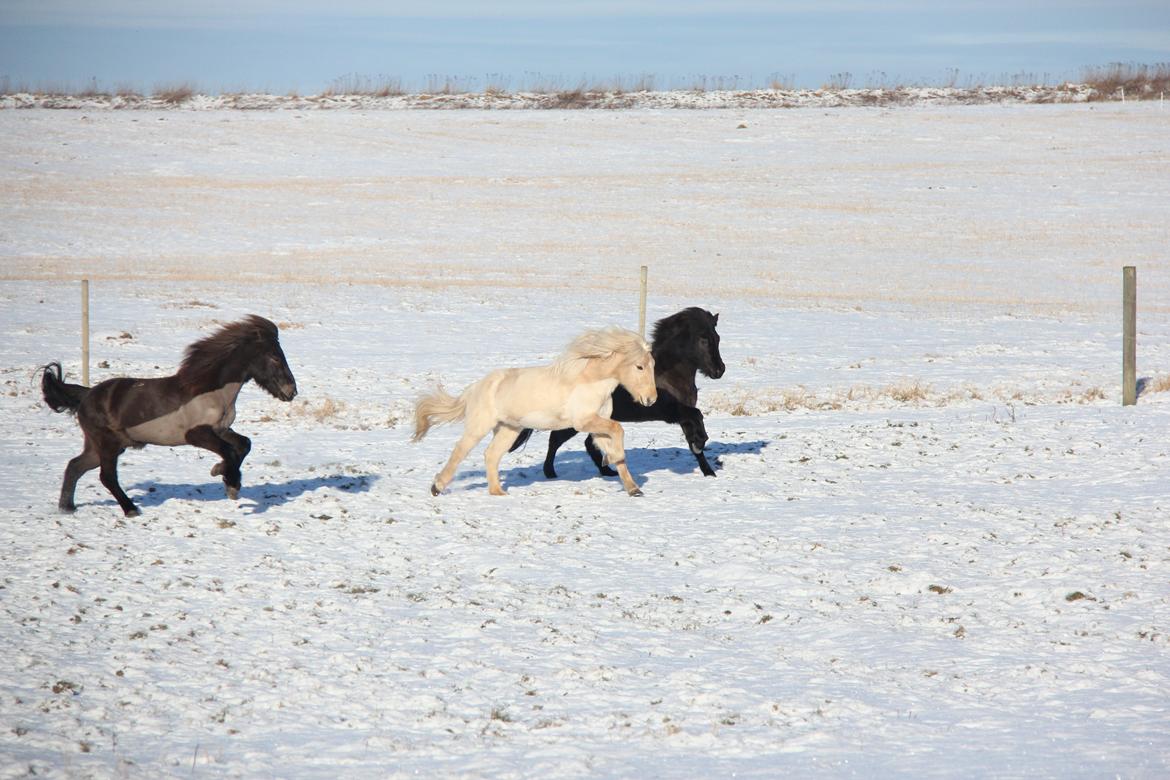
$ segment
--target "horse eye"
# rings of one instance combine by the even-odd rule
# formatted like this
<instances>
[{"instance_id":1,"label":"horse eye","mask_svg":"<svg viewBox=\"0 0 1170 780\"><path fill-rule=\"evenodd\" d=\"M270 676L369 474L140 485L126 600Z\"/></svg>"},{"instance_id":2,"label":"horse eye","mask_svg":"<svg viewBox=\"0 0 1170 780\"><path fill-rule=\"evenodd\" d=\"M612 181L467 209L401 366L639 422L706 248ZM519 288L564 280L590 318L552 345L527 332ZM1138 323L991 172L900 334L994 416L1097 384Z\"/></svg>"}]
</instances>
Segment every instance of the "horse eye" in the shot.
<instances>
[{"instance_id":1,"label":"horse eye","mask_svg":"<svg viewBox=\"0 0 1170 780\"><path fill-rule=\"evenodd\" d=\"M644 366L642 365L637 365L636 368L640 371L644 370Z\"/></svg>"}]
</instances>

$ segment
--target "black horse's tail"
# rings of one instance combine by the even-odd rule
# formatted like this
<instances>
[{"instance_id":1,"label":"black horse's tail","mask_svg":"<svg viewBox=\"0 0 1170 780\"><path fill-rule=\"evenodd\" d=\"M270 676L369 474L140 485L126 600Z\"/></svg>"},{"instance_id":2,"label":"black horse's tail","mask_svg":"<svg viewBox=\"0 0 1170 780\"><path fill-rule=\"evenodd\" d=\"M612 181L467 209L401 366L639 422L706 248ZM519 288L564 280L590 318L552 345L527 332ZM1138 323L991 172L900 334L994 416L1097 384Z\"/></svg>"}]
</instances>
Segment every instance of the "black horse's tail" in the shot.
<instances>
[{"instance_id":1,"label":"black horse's tail","mask_svg":"<svg viewBox=\"0 0 1170 780\"><path fill-rule=\"evenodd\" d=\"M67 411L72 414L76 413L90 388L80 385L63 382L63 372L60 362L52 362L43 367L43 371L41 383L45 403L55 412L62 412Z\"/></svg>"},{"instance_id":2,"label":"black horse's tail","mask_svg":"<svg viewBox=\"0 0 1170 780\"><path fill-rule=\"evenodd\" d=\"M526 444L534 429L527 428L522 430L516 440L509 449L509 452L513 452Z\"/></svg>"}]
</instances>

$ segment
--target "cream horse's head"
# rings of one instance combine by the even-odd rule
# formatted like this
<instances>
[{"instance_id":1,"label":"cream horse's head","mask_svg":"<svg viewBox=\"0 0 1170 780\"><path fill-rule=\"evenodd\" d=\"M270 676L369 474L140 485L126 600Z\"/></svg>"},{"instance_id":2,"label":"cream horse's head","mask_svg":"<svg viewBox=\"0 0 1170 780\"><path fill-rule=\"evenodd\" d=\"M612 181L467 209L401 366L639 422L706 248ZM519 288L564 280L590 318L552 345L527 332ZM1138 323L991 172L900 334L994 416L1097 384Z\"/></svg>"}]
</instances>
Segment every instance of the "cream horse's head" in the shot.
<instances>
[{"instance_id":1,"label":"cream horse's head","mask_svg":"<svg viewBox=\"0 0 1170 780\"><path fill-rule=\"evenodd\" d=\"M618 381L640 405L652 406L657 400L657 392L655 380L655 362L649 347L645 340L630 332L636 339L631 345L620 366L618 374Z\"/></svg>"},{"instance_id":2,"label":"cream horse's head","mask_svg":"<svg viewBox=\"0 0 1170 780\"><path fill-rule=\"evenodd\" d=\"M653 405L657 399L657 391L655 381L655 362L647 342L635 332L616 327L587 331L576 338L556 363L560 370L576 377L589 366L592 378L616 378L637 402L645 406Z\"/></svg>"}]
</instances>

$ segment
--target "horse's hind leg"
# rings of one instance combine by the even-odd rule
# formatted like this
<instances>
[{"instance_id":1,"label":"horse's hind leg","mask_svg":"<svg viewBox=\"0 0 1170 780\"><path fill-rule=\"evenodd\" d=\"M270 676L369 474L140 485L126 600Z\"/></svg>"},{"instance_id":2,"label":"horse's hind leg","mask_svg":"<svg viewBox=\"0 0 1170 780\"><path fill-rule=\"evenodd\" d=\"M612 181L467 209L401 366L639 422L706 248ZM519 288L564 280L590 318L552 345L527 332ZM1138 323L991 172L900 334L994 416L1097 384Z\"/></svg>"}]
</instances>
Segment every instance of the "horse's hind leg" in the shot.
<instances>
[{"instance_id":1,"label":"horse's hind leg","mask_svg":"<svg viewBox=\"0 0 1170 780\"><path fill-rule=\"evenodd\" d=\"M603 454L597 445L592 435L586 438L585 445L587 452L601 475L610 477L617 476L617 472L605 464Z\"/></svg>"},{"instance_id":2,"label":"horse's hind leg","mask_svg":"<svg viewBox=\"0 0 1170 780\"><path fill-rule=\"evenodd\" d=\"M494 495L505 495L499 479L499 464L502 457L520 433L519 429L501 424L496 426L494 436L487 448L485 455L486 472L489 485L489 494Z\"/></svg>"},{"instance_id":3,"label":"horse's hind leg","mask_svg":"<svg viewBox=\"0 0 1170 780\"><path fill-rule=\"evenodd\" d=\"M241 474L235 448L229 442L222 438L208 425L201 425L187 431L185 438L188 444L199 447L220 455L222 462L212 469L212 475L217 475L216 468L222 474L227 496L233 500L237 499L241 483Z\"/></svg>"},{"instance_id":4,"label":"horse's hind leg","mask_svg":"<svg viewBox=\"0 0 1170 780\"><path fill-rule=\"evenodd\" d=\"M575 429L569 428L550 431L547 454L543 467L544 476L549 479L555 479L557 476L554 466L555 457L557 452L562 445L574 437L579 432Z\"/></svg>"},{"instance_id":5,"label":"horse's hind leg","mask_svg":"<svg viewBox=\"0 0 1170 780\"><path fill-rule=\"evenodd\" d=\"M236 455L237 468L241 467L244 460L250 451L251 447L251 440L247 437L237 433L229 428L219 434L221 438L228 442L234 451ZM223 474L225 469L225 463L222 461L213 466L211 470L211 476L219 476Z\"/></svg>"},{"instance_id":6,"label":"horse's hind leg","mask_svg":"<svg viewBox=\"0 0 1170 780\"><path fill-rule=\"evenodd\" d=\"M457 466L475 446L491 429L490 425L475 425L469 420L465 425L464 432L443 468L435 477L431 486L432 495L438 496L452 480Z\"/></svg>"},{"instance_id":7,"label":"horse's hind leg","mask_svg":"<svg viewBox=\"0 0 1170 780\"><path fill-rule=\"evenodd\" d=\"M74 499L76 484L82 475L100 465L100 456L96 448L87 435L83 452L69 461L65 471L59 498L59 511L71 513L76 510Z\"/></svg>"},{"instance_id":8,"label":"horse's hind leg","mask_svg":"<svg viewBox=\"0 0 1170 780\"><path fill-rule=\"evenodd\" d=\"M108 451L102 451L100 458L100 479L102 483L117 501L127 517L134 517L142 514L121 487L118 480L117 469L117 460L123 450L119 448Z\"/></svg>"}]
</instances>

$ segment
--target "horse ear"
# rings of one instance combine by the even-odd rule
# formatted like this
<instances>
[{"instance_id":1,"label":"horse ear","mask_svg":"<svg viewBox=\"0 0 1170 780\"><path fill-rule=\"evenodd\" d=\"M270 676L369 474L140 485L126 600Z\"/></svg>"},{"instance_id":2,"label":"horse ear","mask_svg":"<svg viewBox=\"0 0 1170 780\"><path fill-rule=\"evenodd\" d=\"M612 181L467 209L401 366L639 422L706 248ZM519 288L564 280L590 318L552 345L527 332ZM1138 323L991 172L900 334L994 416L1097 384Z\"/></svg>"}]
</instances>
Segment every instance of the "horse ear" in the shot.
<instances>
[{"instance_id":1,"label":"horse ear","mask_svg":"<svg viewBox=\"0 0 1170 780\"><path fill-rule=\"evenodd\" d=\"M714 322L717 326L719 317L719 313L715 313L714 316Z\"/></svg>"}]
</instances>

